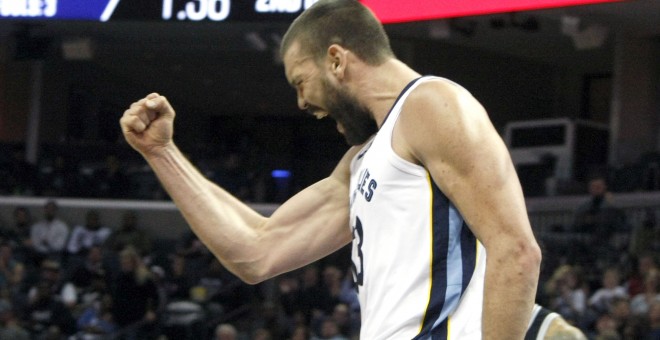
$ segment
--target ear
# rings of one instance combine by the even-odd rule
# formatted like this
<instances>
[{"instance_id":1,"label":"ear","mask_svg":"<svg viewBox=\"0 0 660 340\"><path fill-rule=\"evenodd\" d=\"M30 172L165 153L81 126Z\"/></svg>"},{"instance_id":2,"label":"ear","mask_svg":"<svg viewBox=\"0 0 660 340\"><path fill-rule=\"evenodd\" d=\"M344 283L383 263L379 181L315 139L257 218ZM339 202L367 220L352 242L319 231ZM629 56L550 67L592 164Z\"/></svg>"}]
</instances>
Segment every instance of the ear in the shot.
<instances>
[{"instance_id":1,"label":"ear","mask_svg":"<svg viewBox=\"0 0 660 340\"><path fill-rule=\"evenodd\" d=\"M327 54L327 62L329 65L329 69L330 73L335 75L339 79L343 79L345 72L347 64L347 58L348 50L337 44L333 44L328 47Z\"/></svg>"}]
</instances>

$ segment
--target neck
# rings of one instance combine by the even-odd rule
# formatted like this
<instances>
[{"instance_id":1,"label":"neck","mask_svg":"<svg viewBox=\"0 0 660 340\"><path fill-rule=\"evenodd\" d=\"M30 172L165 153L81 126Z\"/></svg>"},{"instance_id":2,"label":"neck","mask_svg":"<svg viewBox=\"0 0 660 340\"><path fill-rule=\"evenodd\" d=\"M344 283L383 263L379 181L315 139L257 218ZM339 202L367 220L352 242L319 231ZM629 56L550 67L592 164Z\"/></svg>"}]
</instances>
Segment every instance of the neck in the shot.
<instances>
[{"instance_id":1,"label":"neck","mask_svg":"<svg viewBox=\"0 0 660 340\"><path fill-rule=\"evenodd\" d=\"M399 60L393 58L378 66L371 66L365 65L355 75L355 81L353 90L357 95L358 99L370 109L379 128L401 92L410 82L416 78L420 77L420 74L416 72Z\"/></svg>"}]
</instances>

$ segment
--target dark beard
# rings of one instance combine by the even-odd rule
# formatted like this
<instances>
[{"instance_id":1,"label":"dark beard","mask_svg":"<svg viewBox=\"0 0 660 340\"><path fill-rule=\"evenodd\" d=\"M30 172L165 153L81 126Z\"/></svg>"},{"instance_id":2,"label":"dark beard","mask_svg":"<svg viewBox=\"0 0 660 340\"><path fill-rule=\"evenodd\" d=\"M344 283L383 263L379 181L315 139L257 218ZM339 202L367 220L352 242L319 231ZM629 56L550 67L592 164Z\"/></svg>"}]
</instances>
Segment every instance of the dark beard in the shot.
<instances>
[{"instance_id":1,"label":"dark beard","mask_svg":"<svg viewBox=\"0 0 660 340\"><path fill-rule=\"evenodd\" d=\"M343 134L346 141L349 145L359 145L364 143L374 134L378 131L376 123L370 110L366 107L358 102L356 98L343 89L334 87L325 79L323 79L323 84L326 95L326 100L325 105L329 115L331 117L341 124L344 130Z\"/></svg>"}]
</instances>

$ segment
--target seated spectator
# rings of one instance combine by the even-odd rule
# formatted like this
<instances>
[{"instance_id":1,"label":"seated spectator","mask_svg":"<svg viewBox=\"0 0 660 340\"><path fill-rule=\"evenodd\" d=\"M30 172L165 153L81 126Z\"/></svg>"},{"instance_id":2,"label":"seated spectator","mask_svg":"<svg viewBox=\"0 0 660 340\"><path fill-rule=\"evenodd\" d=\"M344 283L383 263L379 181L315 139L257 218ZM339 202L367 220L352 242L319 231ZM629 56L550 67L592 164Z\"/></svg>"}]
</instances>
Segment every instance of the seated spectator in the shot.
<instances>
[{"instance_id":1,"label":"seated spectator","mask_svg":"<svg viewBox=\"0 0 660 340\"><path fill-rule=\"evenodd\" d=\"M583 285L578 269L570 265L563 265L556 269L552 276L545 285L545 293L547 297L550 309L555 311L566 319L575 323L581 319L587 306L586 297L586 290Z\"/></svg>"},{"instance_id":2,"label":"seated spectator","mask_svg":"<svg viewBox=\"0 0 660 340\"><path fill-rule=\"evenodd\" d=\"M129 246L136 250L141 256L145 256L150 253L152 246L151 241L147 234L137 226L137 214L133 211L126 211L122 217L122 223L119 228L110 234L106 241L106 245L111 251L120 252Z\"/></svg>"},{"instance_id":3,"label":"seated spectator","mask_svg":"<svg viewBox=\"0 0 660 340\"><path fill-rule=\"evenodd\" d=\"M657 226L657 218L654 209L648 207L645 211L645 216L641 223L634 226L631 233L628 252L634 257L640 258L654 252L660 251L660 230Z\"/></svg>"},{"instance_id":4,"label":"seated spectator","mask_svg":"<svg viewBox=\"0 0 660 340\"><path fill-rule=\"evenodd\" d=\"M660 302L653 302L649 307L648 315L649 325L649 330L647 335L647 339L660 339Z\"/></svg>"},{"instance_id":5,"label":"seated spectator","mask_svg":"<svg viewBox=\"0 0 660 340\"><path fill-rule=\"evenodd\" d=\"M335 323L339 329L339 333L349 338L359 337L360 323L360 314L353 314L350 309L349 306L343 303L338 303L335 307L331 316L330 317Z\"/></svg>"},{"instance_id":6,"label":"seated spectator","mask_svg":"<svg viewBox=\"0 0 660 340\"><path fill-rule=\"evenodd\" d=\"M44 260L41 266L41 270L38 283L31 287L28 292L28 302L31 303L36 299L40 298L38 294L41 286L45 284L49 288L52 299L60 303L69 308L73 309L78 301L78 293L74 285L70 282L66 281L61 272L60 262L50 260Z\"/></svg>"},{"instance_id":7,"label":"seated spectator","mask_svg":"<svg viewBox=\"0 0 660 340\"><path fill-rule=\"evenodd\" d=\"M16 316L12 305L9 301L5 300L0 300L0 339L23 340L30 340L30 334L23 327L20 320Z\"/></svg>"},{"instance_id":8,"label":"seated spectator","mask_svg":"<svg viewBox=\"0 0 660 340\"><path fill-rule=\"evenodd\" d=\"M193 291L197 291L201 298L198 302L204 302L208 304L216 304L221 306L225 310L233 310L252 302L254 295L254 288L244 283L224 267L217 259L213 258L207 267L207 269L201 276L198 282L194 284Z\"/></svg>"},{"instance_id":9,"label":"seated spectator","mask_svg":"<svg viewBox=\"0 0 660 340\"><path fill-rule=\"evenodd\" d=\"M1 237L10 245L14 251L14 253L19 260L27 265L37 265L33 262L35 259L34 249L31 240L30 229L32 224L30 212L26 207L19 206L14 209L12 217L13 217L13 225L3 230Z\"/></svg>"},{"instance_id":10,"label":"seated spectator","mask_svg":"<svg viewBox=\"0 0 660 340\"><path fill-rule=\"evenodd\" d=\"M120 253L121 272L113 282L112 302L113 300L112 313L115 322L119 328L125 328L131 326L136 327L128 330L127 338L147 338L152 337L158 318L156 311L159 305L159 297L157 288L151 276L151 272L143 263L137 251L130 246Z\"/></svg>"},{"instance_id":11,"label":"seated spectator","mask_svg":"<svg viewBox=\"0 0 660 340\"><path fill-rule=\"evenodd\" d=\"M630 308L630 300L626 297L616 297L611 301L610 306L608 313L612 318L616 325L616 329L617 333L622 337L625 331L630 325L632 321L632 316Z\"/></svg>"},{"instance_id":12,"label":"seated spectator","mask_svg":"<svg viewBox=\"0 0 660 340\"><path fill-rule=\"evenodd\" d=\"M225 323L221 324L219 324L215 329L214 336L215 334L214 340L237 340L238 338L238 333L236 329L233 325Z\"/></svg>"},{"instance_id":13,"label":"seated spectator","mask_svg":"<svg viewBox=\"0 0 660 340\"><path fill-rule=\"evenodd\" d=\"M590 333L589 339L604 340L620 340L621 337L617 331L617 325L615 320L609 314L605 313L598 317L595 324L594 331Z\"/></svg>"},{"instance_id":14,"label":"seated spectator","mask_svg":"<svg viewBox=\"0 0 660 340\"><path fill-rule=\"evenodd\" d=\"M97 246L93 246L89 251L84 262L80 263L72 269L69 276L71 283L73 283L79 292L80 298L80 302L84 304L89 303L99 298L105 291L99 292L100 287L106 288L110 286L114 277L114 273L110 270L108 265L104 262L101 248Z\"/></svg>"},{"instance_id":15,"label":"seated spectator","mask_svg":"<svg viewBox=\"0 0 660 340\"><path fill-rule=\"evenodd\" d=\"M598 289L589 297L588 306L592 308L599 313L605 313L610 309L612 301L616 298L627 298L628 296L626 289L621 285L621 281L619 271L617 268L611 267L606 270L603 274L601 284L603 285Z\"/></svg>"},{"instance_id":16,"label":"seated spectator","mask_svg":"<svg viewBox=\"0 0 660 340\"><path fill-rule=\"evenodd\" d=\"M25 277L25 269L22 263L16 260L12 254L13 250L8 243L4 242L0 244L0 291L9 293L12 297L17 295Z\"/></svg>"},{"instance_id":17,"label":"seated spectator","mask_svg":"<svg viewBox=\"0 0 660 340\"><path fill-rule=\"evenodd\" d=\"M49 200L44 207L44 218L31 226L31 243L38 254L43 258L50 258L59 261L66 244L69 234L69 226L57 216L58 208L56 201Z\"/></svg>"},{"instance_id":18,"label":"seated spectator","mask_svg":"<svg viewBox=\"0 0 660 340\"><path fill-rule=\"evenodd\" d=\"M186 259L182 256L173 256L171 263L171 268L166 274L163 283L168 300L169 301L186 300L190 299L190 290L192 287L192 281L186 270Z\"/></svg>"},{"instance_id":19,"label":"seated spectator","mask_svg":"<svg viewBox=\"0 0 660 340\"><path fill-rule=\"evenodd\" d=\"M81 313L76 322L78 331L76 335L78 339L100 339L104 336L112 334L117 328L114 322L111 310L112 308L112 297L109 295L103 295L97 302L88 305Z\"/></svg>"},{"instance_id":20,"label":"seated spectator","mask_svg":"<svg viewBox=\"0 0 660 340\"><path fill-rule=\"evenodd\" d=\"M98 211L94 210L89 210L86 214L86 221L84 225L79 225L75 226L68 241L67 248L68 253L73 256L81 259L85 257L90 248L103 245L111 233L111 229L101 225Z\"/></svg>"},{"instance_id":21,"label":"seated spectator","mask_svg":"<svg viewBox=\"0 0 660 340\"><path fill-rule=\"evenodd\" d=\"M634 296L631 301L631 310L634 315L647 315L649 307L654 301L660 301L660 272L657 270L652 270L647 272L645 277L644 284L645 288L643 292Z\"/></svg>"},{"instance_id":22,"label":"seated spectator","mask_svg":"<svg viewBox=\"0 0 660 340\"><path fill-rule=\"evenodd\" d=\"M628 278L626 284L629 296L634 296L645 291L645 282L647 274L652 271L659 271L659 268L655 258L655 254L651 253L646 253L637 258L633 258L635 264L631 265L634 269L632 273Z\"/></svg>"},{"instance_id":23,"label":"seated spectator","mask_svg":"<svg viewBox=\"0 0 660 340\"><path fill-rule=\"evenodd\" d=\"M607 260L618 259L618 256L610 243L613 235L618 232L628 231L626 229L625 215L622 210L614 206L612 196L608 189L605 176L594 176L588 182L588 192L590 197L588 201L578 206L574 216L574 221L572 231L589 234L590 238L589 246L593 248L593 255L598 254L598 258L592 258L592 260Z\"/></svg>"},{"instance_id":24,"label":"seated spectator","mask_svg":"<svg viewBox=\"0 0 660 340\"><path fill-rule=\"evenodd\" d=\"M45 338L50 338L57 339L74 334L76 330L75 321L69 309L56 299L52 293L53 289L52 282L44 280L37 285L34 296L26 307L24 319L28 330L32 338L38 339Z\"/></svg>"},{"instance_id":25,"label":"seated spectator","mask_svg":"<svg viewBox=\"0 0 660 340\"><path fill-rule=\"evenodd\" d=\"M341 334L338 326L335 321L331 318L327 318L322 322L320 331L318 336L311 338L314 340L349 340L344 334Z\"/></svg>"},{"instance_id":26,"label":"seated spectator","mask_svg":"<svg viewBox=\"0 0 660 340\"><path fill-rule=\"evenodd\" d=\"M311 338L311 333L308 327L304 325L299 325L295 327L289 340L310 340Z\"/></svg>"}]
</instances>

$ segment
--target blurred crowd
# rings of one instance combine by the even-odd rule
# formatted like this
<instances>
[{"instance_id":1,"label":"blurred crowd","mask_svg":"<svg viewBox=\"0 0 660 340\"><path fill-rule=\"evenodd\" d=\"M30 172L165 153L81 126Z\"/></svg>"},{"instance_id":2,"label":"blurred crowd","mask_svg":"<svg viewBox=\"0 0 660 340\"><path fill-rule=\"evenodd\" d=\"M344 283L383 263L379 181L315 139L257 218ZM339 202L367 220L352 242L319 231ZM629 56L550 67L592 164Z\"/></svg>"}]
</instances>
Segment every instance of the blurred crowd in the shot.
<instances>
[{"instance_id":1,"label":"blurred crowd","mask_svg":"<svg viewBox=\"0 0 660 340\"><path fill-rule=\"evenodd\" d=\"M120 226L106 226L96 210L88 210L84 221L66 222L59 216L57 202L49 199L38 216L24 207L14 207L12 222L0 227L0 339L213 339L232 339L223 333L234 333L234 339L337 339L356 337L359 330L359 308L350 270L349 256L346 249L317 263L258 285L247 285L226 270L191 232L186 232L174 241L161 240L151 237L140 228L137 213L126 210Z\"/></svg>"},{"instance_id":2,"label":"blurred crowd","mask_svg":"<svg viewBox=\"0 0 660 340\"><path fill-rule=\"evenodd\" d=\"M13 220L0 226L0 339L315 339L357 339L360 325L358 301L352 279L349 247L311 265L254 286L244 284L221 265L190 231L174 240L161 239L142 231L138 213L125 211L119 225L106 225L96 210L90 209L82 221L65 221L58 215L57 202L51 199L40 211L13 206ZM611 185L621 188L621 176L612 182L612 171L603 175L590 177L585 189L590 197L575 210L572 224L554 226L551 232L537 235L544 255L537 299L540 304L559 313L593 339L660 339L660 228L657 222L658 207L647 209L642 223L632 225L624 212L616 206ZM154 176L141 160L121 158L121 154L107 154L90 163L73 162L69 156L57 155L35 165L26 162L20 149L0 160L0 195L56 197L89 197L150 200L167 198ZM290 187L284 187L268 174L248 171L254 167L242 153L229 153L223 158L194 161L203 173L245 201L276 202L295 190Z\"/></svg>"}]
</instances>

